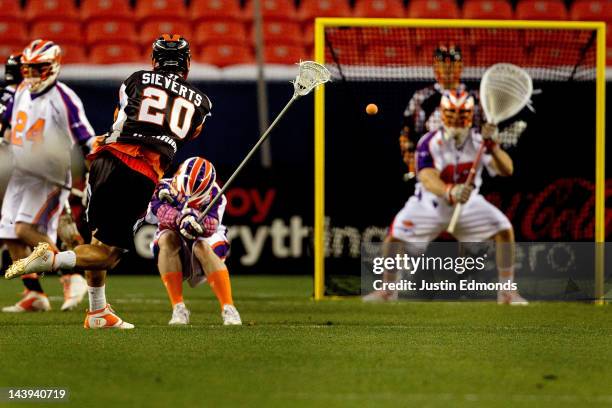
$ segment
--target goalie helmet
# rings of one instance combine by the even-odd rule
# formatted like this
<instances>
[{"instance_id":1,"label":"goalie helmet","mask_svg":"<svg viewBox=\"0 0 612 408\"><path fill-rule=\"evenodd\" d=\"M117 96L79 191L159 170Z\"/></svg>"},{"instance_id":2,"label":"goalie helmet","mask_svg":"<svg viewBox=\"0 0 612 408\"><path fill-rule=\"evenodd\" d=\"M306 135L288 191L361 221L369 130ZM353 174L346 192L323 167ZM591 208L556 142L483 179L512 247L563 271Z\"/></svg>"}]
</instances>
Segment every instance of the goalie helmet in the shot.
<instances>
[{"instance_id":1,"label":"goalie helmet","mask_svg":"<svg viewBox=\"0 0 612 408\"><path fill-rule=\"evenodd\" d=\"M55 42L38 39L31 42L23 51L21 62L22 62L21 70L24 80L29 86L31 92L38 93L43 91L55 83L59 74L62 50Z\"/></svg>"},{"instance_id":2,"label":"goalie helmet","mask_svg":"<svg viewBox=\"0 0 612 408\"><path fill-rule=\"evenodd\" d=\"M216 178L216 172L212 163L205 159L200 157L192 157L183 162L175 174L172 181L172 187L186 203L187 206L198 209L209 201Z\"/></svg>"},{"instance_id":3,"label":"goalie helmet","mask_svg":"<svg viewBox=\"0 0 612 408\"><path fill-rule=\"evenodd\" d=\"M15 85L20 83L23 79L21 72L21 54L11 54L7 59L5 66L4 80L6 85Z\"/></svg>"},{"instance_id":4,"label":"goalie helmet","mask_svg":"<svg viewBox=\"0 0 612 408\"><path fill-rule=\"evenodd\" d=\"M469 130L472 126L475 102L473 97L466 90L457 90L453 91L444 91L441 99L440 108L440 113L443 125L444 133L444 138L448 140L454 139L458 145L463 143L469 132Z\"/></svg>"},{"instance_id":5,"label":"goalie helmet","mask_svg":"<svg viewBox=\"0 0 612 408\"><path fill-rule=\"evenodd\" d=\"M189 43L184 37L179 34L162 34L158 39L153 42L152 49L152 62L154 70L167 71L179 74L186 79L190 68L190 64L191 56Z\"/></svg>"},{"instance_id":6,"label":"goalie helmet","mask_svg":"<svg viewBox=\"0 0 612 408\"><path fill-rule=\"evenodd\" d=\"M459 86L463 63L463 59L461 50L459 46L451 45L447 46L441 45L434 50L433 57L433 68L435 77L437 82L445 90L457 88Z\"/></svg>"}]
</instances>

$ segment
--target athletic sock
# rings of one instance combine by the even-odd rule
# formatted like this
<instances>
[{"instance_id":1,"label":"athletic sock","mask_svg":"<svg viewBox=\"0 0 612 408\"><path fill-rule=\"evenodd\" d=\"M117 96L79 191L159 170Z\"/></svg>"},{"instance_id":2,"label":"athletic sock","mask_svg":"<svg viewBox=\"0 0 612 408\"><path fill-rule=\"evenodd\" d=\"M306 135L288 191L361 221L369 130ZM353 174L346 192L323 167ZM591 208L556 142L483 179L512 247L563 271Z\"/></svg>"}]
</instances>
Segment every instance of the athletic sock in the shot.
<instances>
[{"instance_id":1,"label":"athletic sock","mask_svg":"<svg viewBox=\"0 0 612 408\"><path fill-rule=\"evenodd\" d=\"M233 305L231 286L230 282L229 273L227 269L223 269L218 271L213 272L207 276L207 279L220 304L221 308L226 304Z\"/></svg>"},{"instance_id":2,"label":"athletic sock","mask_svg":"<svg viewBox=\"0 0 612 408\"><path fill-rule=\"evenodd\" d=\"M90 312L97 311L106 307L107 301L106 303L105 290L105 284L100 287L94 287L88 286L89 303L90 307Z\"/></svg>"},{"instance_id":3,"label":"athletic sock","mask_svg":"<svg viewBox=\"0 0 612 408\"><path fill-rule=\"evenodd\" d=\"M29 274L27 275L23 275L22 277L22 281L27 290L34 291L41 293L44 293L40 283L39 278L37 274Z\"/></svg>"},{"instance_id":4,"label":"athletic sock","mask_svg":"<svg viewBox=\"0 0 612 408\"><path fill-rule=\"evenodd\" d=\"M161 276L161 278L165 286L170 300L173 307L179 303L183 303L183 275L181 271L177 272L169 272Z\"/></svg>"},{"instance_id":5,"label":"athletic sock","mask_svg":"<svg viewBox=\"0 0 612 408\"><path fill-rule=\"evenodd\" d=\"M499 272L499 282L501 283L505 283L510 282L508 283L513 283L514 279L514 268L502 269L500 267Z\"/></svg>"},{"instance_id":6,"label":"athletic sock","mask_svg":"<svg viewBox=\"0 0 612 408\"><path fill-rule=\"evenodd\" d=\"M66 269L70 270L74 268L76 264L76 255L74 251L64 251L56 254L53 263L53 270Z\"/></svg>"}]
</instances>

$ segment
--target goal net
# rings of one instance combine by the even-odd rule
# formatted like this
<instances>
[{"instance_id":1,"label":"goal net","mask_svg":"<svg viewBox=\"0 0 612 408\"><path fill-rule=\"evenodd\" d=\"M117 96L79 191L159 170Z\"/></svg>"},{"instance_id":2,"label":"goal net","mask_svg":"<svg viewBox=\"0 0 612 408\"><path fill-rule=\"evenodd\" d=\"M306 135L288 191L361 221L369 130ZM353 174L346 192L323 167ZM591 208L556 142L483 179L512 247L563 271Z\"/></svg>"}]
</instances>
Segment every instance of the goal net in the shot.
<instances>
[{"instance_id":1,"label":"goal net","mask_svg":"<svg viewBox=\"0 0 612 408\"><path fill-rule=\"evenodd\" d=\"M600 87L605 75L603 51L604 24L526 22L335 19L318 19L316 34L316 57L332 72L332 82L316 97L316 124L315 273L315 298L333 295L358 295L360 291L360 261L362 244L382 241L394 217L414 191L414 179L400 152L398 140L409 115L411 141L440 125L436 97L436 76L433 64L440 47L460 50L460 81L470 91L478 91L480 79L486 69L495 63L511 63L526 69L532 77L535 90L531 106L500 125L503 146L514 160L515 174L509 178L485 178L480 192L511 219L517 242L576 242L603 241L603 153L596 148L603 138L603 104L598 98L603 92ZM378 114L367 115L366 105L377 104ZM586 281L592 293L595 280L593 273ZM410 106L411 99L419 105L419 109ZM453 240L444 234L439 240ZM478 125L478 111L474 120Z\"/></svg>"}]
</instances>

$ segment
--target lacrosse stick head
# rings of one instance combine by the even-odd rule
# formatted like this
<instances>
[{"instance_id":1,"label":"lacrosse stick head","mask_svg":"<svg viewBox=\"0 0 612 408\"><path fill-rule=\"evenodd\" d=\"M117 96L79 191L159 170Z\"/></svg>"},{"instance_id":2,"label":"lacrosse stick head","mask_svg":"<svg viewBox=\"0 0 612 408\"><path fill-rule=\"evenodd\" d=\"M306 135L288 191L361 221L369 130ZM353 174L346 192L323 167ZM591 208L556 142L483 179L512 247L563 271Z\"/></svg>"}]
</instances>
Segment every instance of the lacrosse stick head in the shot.
<instances>
[{"instance_id":1,"label":"lacrosse stick head","mask_svg":"<svg viewBox=\"0 0 612 408\"><path fill-rule=\"evenodd\" d=\"M529 74L523 69L515 65L506 63L500 63L489 67L484 74L480 84L480 95L481 103L486 119L488 123L497 124L517 114L529 103L533 90L532 80Z\"/></svg>"},{"instance_id":2,"label":"lacrosse stick head","mask_svg":"<svg viewBox=\"0 0 612 408\"><path fill-rule=\"evenodd\" d=\"M301 61L299 64L299 71L296 79L292 81L294 88L294 98L300 97L306 95L319 85L330 81L330 71L322 65L313 61Z\"/></svg>"}]
</instances>

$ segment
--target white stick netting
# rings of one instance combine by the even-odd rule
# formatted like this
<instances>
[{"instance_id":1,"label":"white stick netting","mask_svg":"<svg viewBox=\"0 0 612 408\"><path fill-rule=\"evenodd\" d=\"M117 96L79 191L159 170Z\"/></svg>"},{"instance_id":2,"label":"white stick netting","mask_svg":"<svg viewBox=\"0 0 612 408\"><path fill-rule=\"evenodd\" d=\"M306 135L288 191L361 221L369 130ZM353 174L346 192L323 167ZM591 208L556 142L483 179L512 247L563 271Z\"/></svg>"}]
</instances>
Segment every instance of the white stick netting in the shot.
<instances>
[{"instance_id":1,"label":"white stick netting","mask_svg":"<svg viewBox=\"0 0 612 408\"><path fill-rule=\"evenodd\" d=\"M488 122L496 124L515 115L525 107L529 103L533 90L533 86L531 78L525 70L515 65L511 64L502 63L493 65L487 70L483 76L480 87L480 95L482 107Z\"/></svg>"},{"instance_id":2,"label":"white stick netting","mask_svg":"<svg viewBox=\"0 0 612 408\"><path fill-rule=\"evenodd\" d=\"M330 79L330 73L327 68L320 64L313 61L303 61L299 63L299 72L296 78L293 82L294 88L294 97L300 96L304 96L311 92L318 85L328 82Z\"/></svg>"}]
</instances>

